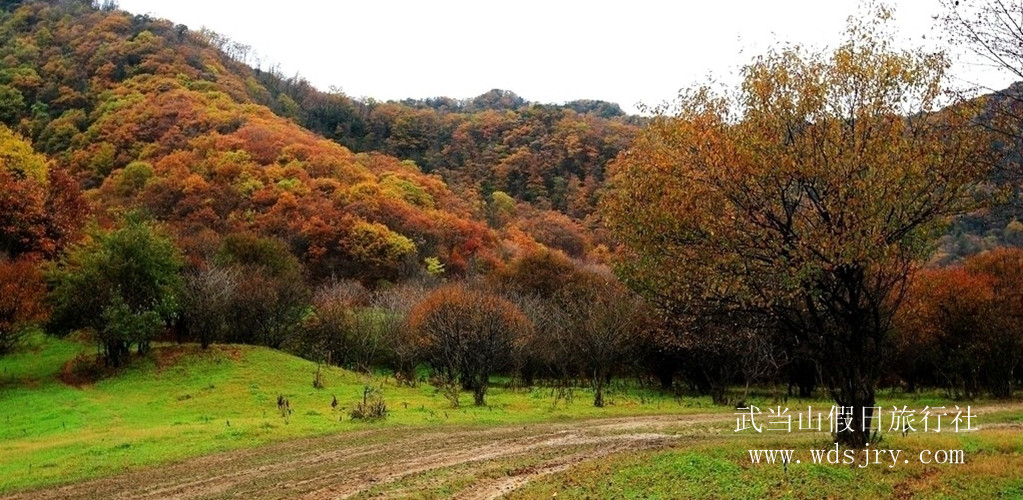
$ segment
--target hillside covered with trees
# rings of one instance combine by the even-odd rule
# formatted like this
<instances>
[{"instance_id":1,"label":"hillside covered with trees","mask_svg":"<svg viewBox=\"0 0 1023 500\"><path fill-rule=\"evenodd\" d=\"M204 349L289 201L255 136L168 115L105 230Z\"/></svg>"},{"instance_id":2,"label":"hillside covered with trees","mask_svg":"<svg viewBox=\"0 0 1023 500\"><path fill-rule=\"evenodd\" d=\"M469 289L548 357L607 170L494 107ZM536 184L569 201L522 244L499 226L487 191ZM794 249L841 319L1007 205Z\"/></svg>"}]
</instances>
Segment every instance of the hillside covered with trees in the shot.
<instances>
[{"instance_id":1,"label":"hillside covered with trees","mask_svg":"<svg viewBox=\"0 0 1023 500\"><path fill-rule=\"evenodd\" d=\"M415 368L427 362L441 370L448 381L475 390L481 405L490 374L521 370L526 380L589 378L599 387L648 351L632 338L643 322L584 323L586 304L631 296L604 265L611 245L599 228L596 204L605 165L629 144L640 123L608 102L580 101L554 106L529 103L509 92L494 91L474 99L365 103L311 89L306 82L244 65L246 49L213 33L118 10L113 2L6 2L0 21L0 73L3 204L4 351L15 350L28 325L43 323L58 336L83 331L98 344L102 363L117 367L149 352L153 340L247 343L285 349L322 362L366 370L387 364L416 384ZM468 321L493 324L492 335L470 341L449 327L431 330L429 317L460 314ZM556 357L549 345L556 338L560 346ZM500 316L488 316L493 307L504 308ZM537 331L541 321L557 330Z\"/></svg>"},{"instance_id":2,"label":"hillside covered with trees","mask_svg":"<svg viewBox=\"0 0 1023 500\"><path fill-rule=\"evenodd\" d=\"M482 408L497 375L512 387L588 388L595 407L605 407L607 387L624 378L667 391L698 393L721 405L742 403L759 384L800 398L823 392L842 406L871 409L880 386L941 388L951 397L1012 396L1023 372L1023 334L1019 327L1021 252L1020 239L1016 142L991 134L1015 101L945 95L947 61L943 54L892 50L879 19L851 26L846 43L829 52L779 49L742 68L743 82L728 94L701 87L682 92L675 106L650 117L626 116L616 104L593 100L539 105L502 89L464 100L444 98L381 102L317 90L303 79L247 64L251 49L214 33L122 11L112 2L56 0L0 2L0 356L18 349L35 330L94 343L97 356L76 358L64 372L109 374L151 353L159 342L260 345L366 374L382 369L405 387L429 382L457 408L463 390ZM869 438L870 430L852 425L842 437L855 444Z\"/></svg>"}]
</instances>

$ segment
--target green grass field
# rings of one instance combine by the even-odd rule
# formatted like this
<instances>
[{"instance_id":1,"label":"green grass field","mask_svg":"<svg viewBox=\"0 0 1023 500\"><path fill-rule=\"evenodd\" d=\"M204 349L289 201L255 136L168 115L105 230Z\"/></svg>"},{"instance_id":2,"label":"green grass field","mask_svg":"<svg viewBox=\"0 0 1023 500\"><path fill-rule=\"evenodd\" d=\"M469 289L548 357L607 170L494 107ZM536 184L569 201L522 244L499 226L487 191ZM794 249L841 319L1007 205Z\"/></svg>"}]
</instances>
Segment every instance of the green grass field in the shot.
<instances>
[{"instance_id":1,"label":"green grass field","mask_svg":"<svg viewBox=\"0 0 1023 500\"><path fill-rule=\"evenodd\" d=\"M603 409L593 408L590 391L576 390L571 400L555 400L550 389L514 390L495 385L488 394L488 407L473 408L471 394L463 394L459 409L428 383L414 387L396 386L393 378L354 373L334 368L323 368L324 389L314 389L315 363L265 348L246 346L215 346L205 353L193 345L156 345L151 356L137 360L120 374L80 387L67 384L59 377L66 364L80 354L93 352L93 345L36 335L21 352L0 359L0 423L0 493L116 473L120 470L287 439L385 426L483 425L671 412L704 412L713 409L708 398L673 398L652 390L630 389L628 394L611 394L614 405ZM361 400L366 385L381 389L390 414L383 422L351 421L349 409ZM289 399L291 413L283 418L276 403L279 394ZM339 407L330 406L335 396Z\"/></svg>"},{"instance_id":2,"label":"green grass field","mask_svg":"<svg viewBox=\"0 0 1023 500\"><path fill-rule=\"evenodd\" d=\"M359 374L337 369L323 369L324 389L312 387L316 364L277 351L249 346L215 346L205 353L193 345L156 345L152 354L111 377L86 385L69 384L62 374L76 356L93 354L93 345L35 335L23 351L0 359L0 493L72 482L213 453L297 438L369 429L407 427L412 432L448 425L454 428L620 416L720 412L726 419L734 409L712 405L708 398L674 396L624 383L609 394L610 407L594 408L590 391L578 389L571 400L556 399L551 389L510 389L497 382L488 395L489 407L472 408L470 395L463 395L461 408L454 409L444 395L426 383L415 387L397 386L389 376ZM679 429L694 437L666 450L629 451L581 463L569 470L537 478L512 494L516 498L600 498L736 498L901 497L906 492L924 492L923 498L997 497L1023 499L1023 434L1016 424L1023 423L1023 412L1017 406L983 416L982 424L1003 423L994 429L968 434L886 436L880 445L911 450L930 448L960 448L968 451L968 464L956 466L928 466L915 463L894 469L802 464L783 467L750 464L747 448L807 448L830 444L826 434L769 436L732 433L731 424ZM372 423L352 421L348 413L367 385L381 389L390 411L387 420ZM905 404L918 408L944 404L939 394L912 396L883 393L880 405ZM276 404L279 394L290 400L291 413L283 417ZM786 406L830 405L831 401L789 401ZM767 395L749 400L764 407L779 403ZM515 457L507 459L510 468L522 468ZM437 481L446 471L438 470L428 474ZM502 474L500 466L485 474ZM998 405L1004 402L971 402ZM335 396L339 407L330 406Z\"/></svg>"},{"instance_id":3,"label":"green grass field","mask_svg":"<svg viewBox=\"0 0 1023 500\"><path fill-rule=\"evenodd\" d=\"M820 439L735 438L707 439L683 449L619 454L599 461L589 461L569 471L536 479L508 496L513 499L558 498L678 499L728 499L906 498L929 499L990 498L1023 499L1023 432L1016 430L982 431L968 435L899 436L882 441L879 446L900 449L916 458L921 450L965 449L965 464L922 464L915 460L889 468L885 465L873 465L863 468L853 465L810 464L804 452L801 464L780 465L752 464L747 449L752 448L785 448L804 450L814 447L825 448L830 444Z\"/></svg>"}]
</instances>

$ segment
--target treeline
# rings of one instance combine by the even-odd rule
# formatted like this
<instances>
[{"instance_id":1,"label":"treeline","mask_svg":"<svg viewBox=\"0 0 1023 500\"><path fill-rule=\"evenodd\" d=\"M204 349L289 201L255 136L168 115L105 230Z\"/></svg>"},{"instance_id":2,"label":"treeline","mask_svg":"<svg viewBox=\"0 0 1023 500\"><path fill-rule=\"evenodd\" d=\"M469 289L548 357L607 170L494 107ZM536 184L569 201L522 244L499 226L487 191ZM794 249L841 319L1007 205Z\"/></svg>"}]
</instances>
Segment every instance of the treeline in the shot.
<instances>
[{"instance_id":1,"label":"treeline","mask_svg":"<svg viewBox=\"0 0 1023 500\"><path fill-rule=\"evenodd\" d=\"M1007 398L1017 394L1023 377L1023 249L1003 247L966 258L962 263L941 267L925 267L912 273L900 300L903 305L893 319L891 344L878 362L881 367L881 386L913 393L931 389L941 390L953 401L983 397ZM737 386L747 388L780 387L788 397L811 397L820 391L822 372L834 369L841 361L818 356L806 346L791 342L782 329L733 315L723 326L721 317L694 328L676 330L654 340L660 361L648 367L650 373L659 374L667 385L673 375L697 392L711 395L720 403L731 403L728 389Z\"/></svg>"},{"instance_id":2,"label":"treeline","mask_svg":"<svg viewBox=\"0 0 1023 500\"><path fill-rule=\"evenodd\" d=\"M269 92L261 101L280 114L355 151L378 151L403 159L412 160L426 172L441 174L448 183L477 190L485 196L495 191L501 191L541 209L553 209L581 221L592 215L596 207L597 192L604 182L606 164L628 147L643 121L640 117L626 116L616 104L600 101L584 100L555 105L531 103L511 92L495 89L472 99L437 98L396 102L358 101L339 93L322 93L298 76L287 78L272 68L267 71L257 71L257 77Z\"/></svg>"},{"instance_id":3,"label":"treeline","mask_svg":"<svg viewBox=\"0 0 1023 500\"><path fill-rule=\"evenodd\" d=\"M644 303L620 284L607 267L576 262L557 251L540 250L523 254L501 270L463 280L445 281L440 264L418 280L372 289L352 280L332 279L315 284L309 281L301 264L282 241L250 234L227 234L203 261L190 263L163 228L138 212L128 212L110 230L90 229L86 238L68 248L53 265L38 267L29 259L2 262L5 296L20 300L0 313L0 348L13 349L28 324L42 323L50 333L62 336L81 331L95 340L105 365L119 367L129 362L134 353L145 355L155 339L198 343L204 348L216 343L251 344L286 350L315 361L362 371L389 368L403 384L418 384L417 367L429 368L429 382L441 388L456 406L462 389L473 391L475 405L483 405L492 375L513 375L520 385L552 384L564 387L592 385L595 405L604 406L604 389L614 376L642 375L654 338L648 334L656 327Z\"/></svg>"},{"instance_id":4,"label":"treeline","mask_svg":"<svg viewBox=\"0 0 1023 500\"><path fill-rule=\"evenodd\" d=\"M80 232L90 212L78 186L9 131L3 142L6 160L0 193L0 285L0 352L10 352L32 324L45 324L51 333L89 332L109 365L127 364L133 352L145 354L154 339L201 343L245 343L284 349L317 361L357 370L391 369L403 383L418 384L417 367L429 367L430 379L456 402L461 388L473 391L477 403L483 404L491 375L511 375L519 385L589 386L594 389L594 403L603 405L603 389L616 376L658 382L665 390L686 390L709 395L721 403L735 402L727 391L732 386L787 386L791 396L813 396L828 365L768 325L737 316L732 321L682 325L664 322L662 308L633 294L604 266L571 259L559 251L533 246L489 271L453 277L437 259L395 285L318 275L295 255L286 241L248 231L211 235L200 245L183 246L167 227L136 211L115 217L110 227L89 227L83 240ZM913 391L928 387L944 388L951 397L1010 396L1020 381L1023 340L1019 311L1023 310L1023 250L1004 249L969 258L963 266L920 270L912 277L903 308L895 320L895 347L885 361L885 383Z\"/></svg>"},{"instance_id":5,"label":"treeline","mask_svg":"<svg viewBox=\"0 0 1023 500\"><path fill-rule=\"evenodd\" d=\"M81 330L92 334L108 365L123 366L135 352L145 354L154 339L198 343L204 348L217 343L251 344L286 350L314 361L359 371L390 370L399 382L412 385L425 381L440 388L457 406L461 389L473 392L475 405L483 405L493 375L509 375L518 386L590 387L597 407L604 405L604 391L614 378L634 378L671 390L709 395L722 405L739 402L730 387L771 388L776 396L811 397L817 394L822 372L833 367L768 324L735 317L733 323L708 322L682 329L669 327L654 305L625 288L607 267L574 261L558 251L540 250L525 253L497 271L460 280L445 280L442 265L416 280L370 289L357 281L336 279L313 283L282 241L250 234L229 234L201 261L188 261L163 229L138 213L128 213L113 230L93 229L83 243L71 246L55 265L40 267L24 254L0 264L5 300L0 316L0 352L14 348L27 325L42 322L58 336ZM912 276L903 307L895 318L893 347L883 362L883 385L911 392L937 387L955 401L983 396L1011 397L1020 382L1023 359L1023 250L1003 249L970 258L962 266L919 270ZM420 379L423 367L431 376Z\"/></svg>"}]
</instances>

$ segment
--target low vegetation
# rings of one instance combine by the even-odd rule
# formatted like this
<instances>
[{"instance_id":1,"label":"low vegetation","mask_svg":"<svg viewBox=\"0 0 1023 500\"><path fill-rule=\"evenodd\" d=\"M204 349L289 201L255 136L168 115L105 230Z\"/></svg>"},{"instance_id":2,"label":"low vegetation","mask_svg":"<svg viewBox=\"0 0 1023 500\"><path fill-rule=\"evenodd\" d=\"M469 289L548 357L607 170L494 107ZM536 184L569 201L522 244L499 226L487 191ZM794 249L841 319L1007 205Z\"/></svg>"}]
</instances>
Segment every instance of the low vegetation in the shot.
<instances>
[{"instance_id":1,"label":"low vegetation","mask_svg":"<svg viewBox=\"0 0 1023 500\"><path fill-rule=\"evenodd\" d=\"M1023 227L998 200L1019 198L1018 145L991 136L1020 138L1007 98L972 99L948 89L947 54L895 49L884 6L850 25L845 42L826 52L789 45L752 60L734 90L695 87L651 118L626 117L612 104L585 100L545 107L498 89L471 100L431 99L377 104L315 91L304 81L246 65L248 48L211 32L119 11L115 2L63 1L0 2L0 315L0 492L68 482L220 451L350 431L506 424L599 417L701 412L808 401L854 409L834 435L816 437L858 447L890 438L912 448L933 444L970 446L978 460L934 479L924 466L854 476L839 468L752 471L741 459L739 440L703 436L691 450L654 450L666 437L658 434L621 457L584 465L579 474L554 470L522 495L678 496L671 483L684 471L683 496L811 496L816 487L898 497L904 482L937 495L1021 490L997 465L1018 465L1019 438L994 431L945 439L881 436L862 424L878 404L943 405L1012 400L1023 380L1023 249L1014 246ZM949 250L951 228L991 216L998 226L977 255ZM596 442L614 452L620 443L603 435L593 443L573 442L582 455ZM972 471L992 482L957 484ZM503 457L524 469L536 463Z\"/></svg>"},{"instance_id":2,"label":"low vegetation","mask_svg":"<svg viewBox=\"0 0 1023 500\"><path fill-rule=\"evenodd\" d=\"M79 362L96 359L92 347L72 339L53 339L34 333L21 353L0 359L0 398L7 408L26 410L8 411L0 436L0 493L103 476L221 451L246 448L297 438L393 427L407 428L406 435L439 426L456 428L561 421L599 417L720 413L721 417L710 426L714 435L733 435L734 409L715 405L708 396L668 393L634 382L613 384L605 389L603 409L592 406L592 388L577 388L571 396L550 385L518 389L509 379L495 379L484 407L466 406L454 408L440 388L423 383L411 388L389 374L367 374L326 367L267 348L238 345L216 345L205 351L197 345L154 344L148 357L137 359L131 366L99 371L79 371ZM635 459L666 479L675 478L666 468L688 449L649 461L644 455L583 467L584 474L564 484L573 485L600 481L597 474L619 464L626 470ZM758 391L749 401L753 404L828 405L826 399L786 400L784 388ZM908 395L901 392L882 396L881 403L917 406L944 404L941 394ZM721 444L719 452L740 463L742 447L759 441L744 434ZM1019 411L983 421L1020 421ZM988 460L988 454L983 447L970 449L979 462ZM567 491L543 481L536 491ZM313 377L320 372L323 388L313 388ZM761 480L771 484L776 472L767 471ZM999 444L997 450L1011 450L1012 439ZM777 446L797 446L805 443L787 440ZM982 442L998 442L993 436Z\"/></svg>"},{"instance_id":3,"label":"low vegetation","mask_svg":"<svg viewBox=\"0 0 1023 500\"><path fill-rule=\"evenodd\" d=\"M579 397L564 399L551 387L517 388L506 379L493 381L485 406L453 407L439 388L421 382L412 387L388 374L370 374L327 367L267 348L238 345L216 345L204 351L198 344L183 345L154 343L148 356L135 359L129 367L97 369L94 347L73 339L56 339L33 332L19 353L0 358L0 400L7 409L0 432L0 492L84 479L188 457L289 439L388 426L488 425L604 416L706 411L712 406L709 399L696 396L677 397L631 383L616 386L606 398L612 403L603 409L593 408L587 389L579 389ZM314 389L313 380L319 371L323 387Z\"/></svg>"},{"instance_id":4,"label":"low vegetation","mask_svg":"<svg viewBox=\"0 0 1023 500\"><path fill-rule=\"evenodd\" d=\"M588 498L667 499L683 498L700 499L730 498L739 499L785 498L794 499L836 498L904 498L927 499L968 498L1016 498L1023 494L1023 482L1016 473L1023 464L1023 438L1017 430L999 430L966 435L917 436L888 438L879 446L899 448L912 457L927 449L967 449L970 457L965 464L923 464L916 460L890 468L882 464L865 467L808 464L806 459L800 464L750 464L748 448L780 448L802 450L824 446L825 439L747 439L707 437L679 450L628 452L602 460L581 464L570 471L539 478L506 497L512 499L554 498L564 499ZM1022 415L1017 413L1011 418L1018 422Z\"/></svg>"}]
</instances>

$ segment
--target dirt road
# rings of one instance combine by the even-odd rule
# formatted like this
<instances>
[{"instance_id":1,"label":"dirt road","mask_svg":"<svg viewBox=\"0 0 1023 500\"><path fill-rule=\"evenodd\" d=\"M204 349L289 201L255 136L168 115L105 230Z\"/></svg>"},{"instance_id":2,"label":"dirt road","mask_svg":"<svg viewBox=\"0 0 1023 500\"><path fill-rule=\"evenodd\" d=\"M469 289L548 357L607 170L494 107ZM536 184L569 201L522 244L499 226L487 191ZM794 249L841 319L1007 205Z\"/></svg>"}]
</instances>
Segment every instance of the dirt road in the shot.
<instances>
[{"instance_id":1,"label":"dirt road","mask_svg":"<svg viewBox=\"0 0 1023 500\"><path fill-rule=\"evenodd\" d=\"M320 500L346 498L443 498L490 499L499 497L539 477L566 470L581 463L625 451L681 446L716 435L729 436L735 415L730 413L649 416L491 427L391 428L346 433L323 437L295 440L268 446L213 455L71 485L17 494L0 500L57 499L297 499ZM974 408L980 415L1022 408L1019 402ZM980 425L984 429L1017 424Z\"/></svg>"},{"instance_id":2,"label":"dirt road","mask_svg":"<svg viewBox=\"0 0 1023 500\"><path fill-rule=\"evenodd\" d=\"M215 499L219 498L282 499L392 498L410 496L428 496L480 499L496 498L540 476L558 472L580 463L623 451L680 445L682 439L675 432L688 427L727 428L732 415L719 413L678 416L653 416L479 428L383 429L291 441L269 446L214 455L67 486L14 495L7 500L88 498L93 499Z\"/></svg>"}]
</instances>

